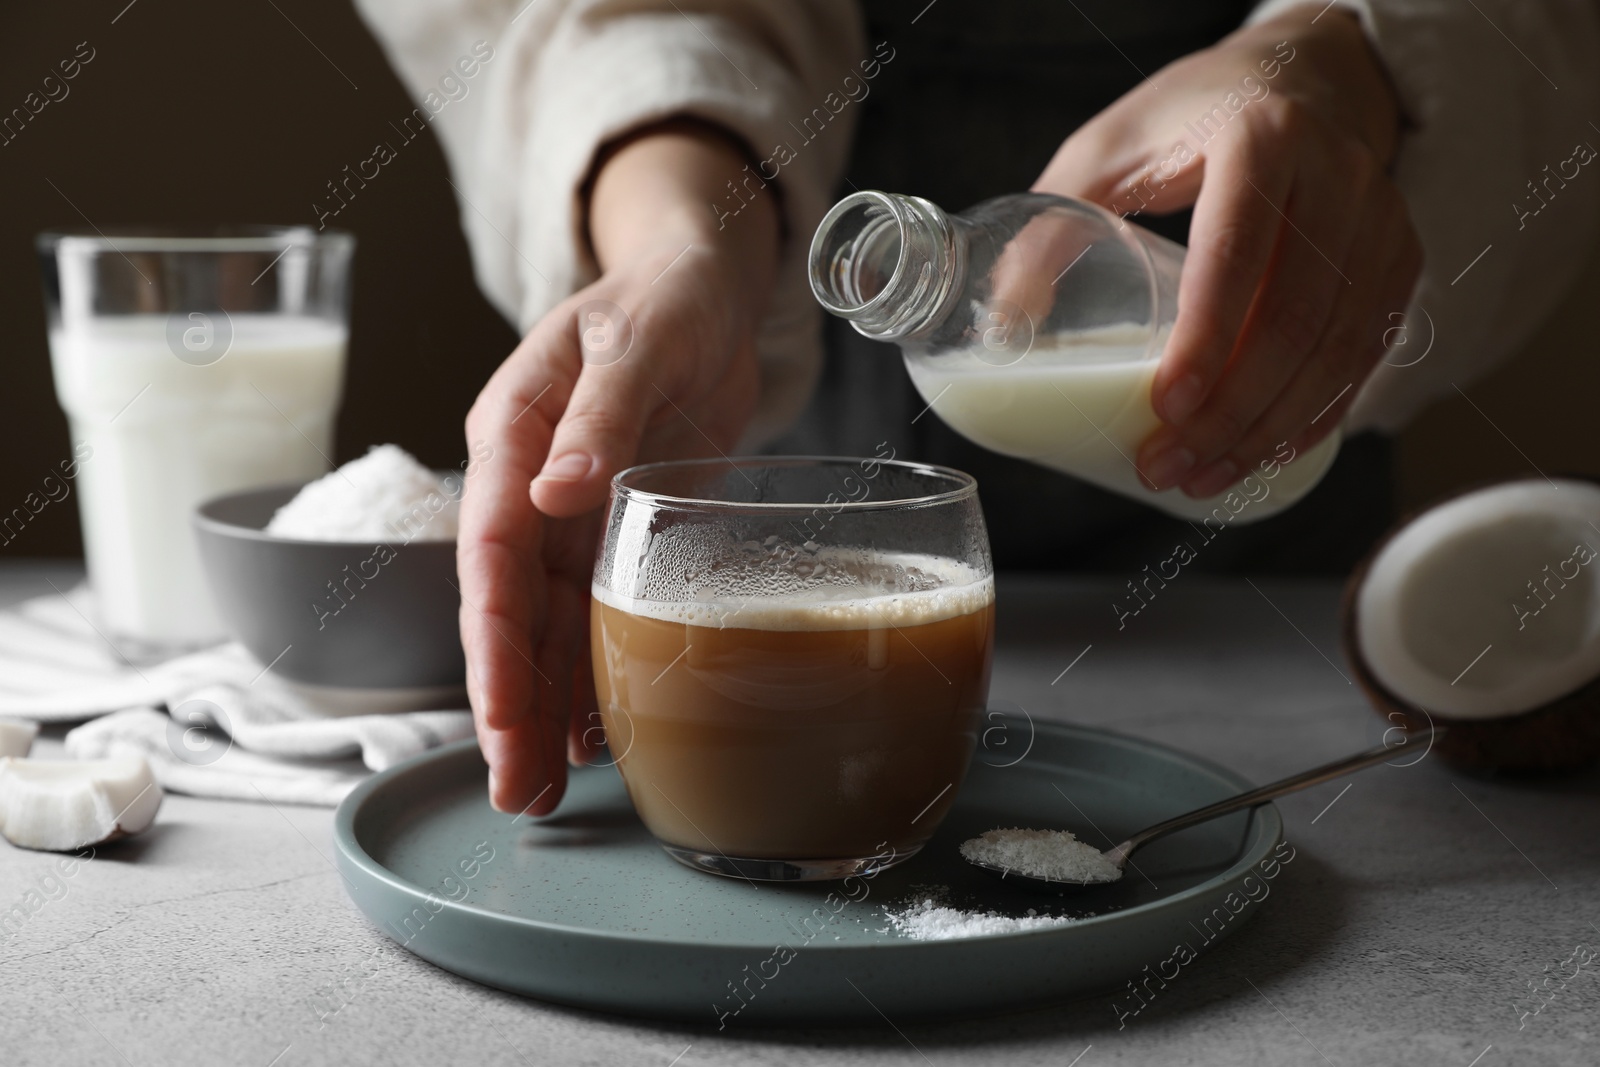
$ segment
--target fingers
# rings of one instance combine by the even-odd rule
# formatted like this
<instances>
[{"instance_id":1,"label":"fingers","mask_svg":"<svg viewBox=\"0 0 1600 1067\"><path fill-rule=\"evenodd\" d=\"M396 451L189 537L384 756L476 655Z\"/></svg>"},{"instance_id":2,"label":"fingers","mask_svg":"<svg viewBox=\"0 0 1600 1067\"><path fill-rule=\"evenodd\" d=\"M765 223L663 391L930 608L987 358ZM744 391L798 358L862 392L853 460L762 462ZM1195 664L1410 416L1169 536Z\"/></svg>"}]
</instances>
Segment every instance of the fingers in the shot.
<instances>
[{"instance_id":1,"label":"fingers","mask_svg":"<svg viewBox=\"0 0 1600 1067\"><path fill-rule=\"evenodd\" d=\"M647 353L650 343L636 336L630 312L610 301L589 300L569 310L558 324L563 349L578 357L571 362L579 373L552 437L546 462L529 490L534 503L545 515L567 517L593 510L604 503L611 476L635 462L644 423L655 406L663 402L645 371L652 361Z\"/></svg>"},{"instance_id":2,"label":"fingers","mask_svg":"<svg viewBox=\"0 0 1600 1067\"><path fill-rule=\"evenodd\" d=\"M1286 441L1302 452L1332 432L1357 396L1361 385L1383 353L1389 313L1406 308L1422 267L1421 247L1398 192L1386 184L1378 185L1355 224L1357 235L1344 271L1352 280L1319 344L1264 415L1229 453L1241 470ZM1194 496L1211 495L1225 487L1185 483L1184 490Z\"/></svg>"},{"instance_id":3,"label":"fingers","mask_svg":"<svg viewBox=\"0 0 1600 1067\"><path fill-rule=\"evenodd\" d=\"M540 511L551 516L574 516L597 508L605 502L611 477L638 462L641 439L658 413L674 414L675 397L703 371L707 347L727 344L724 339L702 337L704 310L693 305L697 295L683 293L676 275L646 289L640 306L626 309L611 304L605 315L617 320L615 337L607 348L596 348L589 340L599 328L592 320L583 334L576 317L571 325L575 343L583 353L582 369L550 445L549 459L529 491Z\"/></svg>"},{"instance_id":4,"label":"fingers","mask_svg":"<svg viewBox=\"0 0 1600 1067\"><path fill-rule=\"evenodd\" d=\"M490 455L467 481L462 503L456 560L462 600L460 612L463 647L474 682L474 707L490 729L506 729L531 711L537 679L532 666L533 641L544 612L544 578L540 561L543 531L541 518L528 497L527 486L543 462L555 411L569 386L550 379L537 332L524 341L486 386L467 418L467 437L476 451L480 447Z\"/></svg>"},{"instance_id":5,"label":"fingers","mask_svg":"<svg viewBox=\"0 0 1600 1067\"><path fill-rule=\"evenodd\" d=\"M554 807L554 802L559 800L567 775L567 736L573 713L573 670L587 662L588 630L586 625L590 575L586 572L580 576L566 573L551 574L548 586L548 611L545 625L541 631L534 662L541 685L536 690L535 716L539 729L537 750L540 758L540 773L522 792L530 795L534 789L552 785L549 808L540 800L535 809L536 814ZM592 565L591 527L584 523L585 560Z\"/></svg>"},{"instance_id":6,"label":"fingers","mask_svg":"<svg viewBox=\"0 0 1600 1067\"><path fill-rule=\"evenodd\" d=\"M991 293L986 306L980 336L991 355L983 358L1003 365L1021 358L1032 344L1036 331L1042 331L1056 301L1058 283L1091 247L1093 230L1087 231L1070 215L1047 213L1030 220L1008 243L991 270Z\"/></svg>"},{"instance_id":7,"label":"fingers","mask_svg":"<svg viewBox=\"0 0 1600 1067\"><path fill-rule=\"evenodd\" d=\"M1159 430L1140 450L1139 466L1159 489L1177 484L1225 488L1261 456L1233 455L1245 434L1269 408L1320 343L1339 303L1347 298L1353 286L1345 266L1355 235L1357 213L1365 209L1369 188L1378 174L1369 154L1353 143L1306 141L1293 167L1294 187L1281 215L1258 195L1258 210L1273 213L1280 223L1277 246L1251 308L1231 362L1199 408L1180 425ZM1181 463L1171 459L1181 449Z\"/></svg>"},{"instance_id":8,"label":"fingers","mask_svg":"<svg viewBox=\"0 0 1600 1067\"><path fill-rule=\"evenodd\" d=\"M552 787L537 807L543 812L559 800L565 778L566 735L570 712L573 662L580 656L579 637L567 623L586 614L587 576L593 544L585 545L574 573L552 572L547 565L551 515L592 510L603 500L606 484L616 465L631 462L640 424L638 383L617 385L619 365L585 364L578 312L594 303L625 319L617 305L591 301L559 309L533 330L486 386L468 418L468 439L485 441L495 456L469 484L463 500L458 548L462 640L472 684L470 693L481 736L505 735L483 748L494 772L496 805L519 809L547 787ZM494 753L507 753L505 766L497 765ZM584 468L573 473L575 457Z\"/></svg>"},{"instance_id":9,"label":"fingers","mask_svg":"<svg viewBox=\"0 0 1600 1067\"><path fill-rule=\"evenodd\" d=\"M461 596L460 627L469 680L469 695L483 752L491 767L493 803L504 810L519 810L534 797L525 790L551 786L540 806L547 811L559 798L565 771L551 775L538 720L541 698L549 700L549 678L535 667L535 654L548 612L549 585L541 558L545 542L545 522L529 498L527 487L544 462L556 415L571 391L576 353L563 360L556 336L537 328L523 341L485 386L467 419L466 432L474 457L485 457L465 485L458 536L457 569Z\"/></svg>"},{"instance_id":10,"label":"fingers","mask_svg":"<svg viewBox=\"0 0 1600 1067\"><path fill-rule=\"evenodd\" d=\"M553 811L565 782L552 784L545 769L542 742L537 736L538 724L530 719L506 730L492 730L483 725L481 718L475 718L475 724L480 749L489 767L489 796L491 804L498 811L517 814L525 812L532 817Z\"/></svg>"},{"instance_id":11,"label":"fingers","mask_svg":"<svg viewBox=\"0 0 1600 1067\"><path fill-rule=\"evenodd\" d=\"M547 462L530 488L531 498L545 515L564 517L582 514L604 505L611 477L635 463L643 430L657 403L665 403L646 376L620 367L586 367L555 433Z\"/></svg>"},{"instance_id":12,"label":"fingers","mask_svg":"<svg viewBox=\"0 0 1600 1067\"><path fill-rule=\"evenodd\" d=\"M1252 127L1240 125L1224 149L1207 160L1205 180L1195 206L1188 252L1180 281L1177 317L1152 388L1152 402L1157 412L1168 424L1180 426L1202 405L1227 366L1277 242L1293 176L1292 169L1267 158L1263 136ZM1168 451L1158 469L1139 464L1152 483L1172 485L1192 469L1198 457L1182 447Z\"/></svg>"},{"instance_id":13,"label":"fingers","mask_svg":"<svg viewBox=\"0 0 1600 1067\"><path fill-rule=\"evenodd\" d=\"M1163 214L1191 206L1201 189L1204 163L1186 144L1176 148L1169 132L1180 120L1148 82L1123 97L1078 129L1059 147L1031 190L1082 199L1099 204L1123 216L1144 213ZM1183 98L1198 107L1210 94L1198 99Z\"/></svg>"}]
</instances>

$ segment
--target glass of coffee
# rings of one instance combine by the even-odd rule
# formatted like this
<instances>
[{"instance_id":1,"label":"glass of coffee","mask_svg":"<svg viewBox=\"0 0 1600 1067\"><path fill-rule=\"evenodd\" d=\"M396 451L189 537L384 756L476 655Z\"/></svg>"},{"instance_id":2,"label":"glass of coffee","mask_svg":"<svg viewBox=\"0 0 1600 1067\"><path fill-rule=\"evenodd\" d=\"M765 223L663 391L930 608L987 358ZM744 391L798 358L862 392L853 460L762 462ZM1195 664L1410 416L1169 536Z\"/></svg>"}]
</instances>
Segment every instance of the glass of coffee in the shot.
<instances>
[{"instance_id":1,"label":"glass of coffee","mask_svg":"<svg viewBox=\"0 0 1600 1067\"><path fill-rule=\"evenodd\" d=\"M993 647L994 595L992 564L974 479L956 470L884 459L762 458L656 463L627 470L613 480L605 537L594 573L591 636L598 705L609 747L641 820L671 856L695 869L753 880L820 880L875 872L910 858L925 844L951 806L965 776L987 695Z\"/></svg>"}]
</instances>

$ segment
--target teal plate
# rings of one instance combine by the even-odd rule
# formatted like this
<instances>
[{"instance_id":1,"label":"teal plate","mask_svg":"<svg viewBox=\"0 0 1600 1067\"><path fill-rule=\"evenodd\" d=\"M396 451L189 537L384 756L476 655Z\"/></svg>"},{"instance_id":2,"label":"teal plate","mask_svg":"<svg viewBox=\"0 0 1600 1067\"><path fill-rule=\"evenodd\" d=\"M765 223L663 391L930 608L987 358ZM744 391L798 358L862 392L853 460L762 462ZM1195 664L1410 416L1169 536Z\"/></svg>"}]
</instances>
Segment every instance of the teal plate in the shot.
<instances>
[{"instance_id":1,"label":"teal plate","mask_svg":"<svg viewBox=\"0 0 1600 1067\"><path fill-rule=\"evenodd\" d=\"M950 816L920 855L873 878L802 884L750 883L691 871L666 856L640 824L613 767L578 768L557 814L538 820L495 812L486 801L486 769L472 740L435 750L374 776L353 791L338 810L334 827L338 864L355 903L383 932L420 957L467 978L534 997L586 1008L715 1024L840 1023L887 1017L978 1014L1022 1008L1112 989L1181 965L1249 920L1275 873L1283 822L1271 805L1192 828L1140 850L1126 878L1112 886L1064 897L1040 896L986 875L959 859L959 842L990 828L1017 826L1069 829L1098 846L1118 842L1139 828L1251 787L1240 775L1182 752L1101 730L1028 721L991 712L983 743ZM1033 931L922 942L900 934L886 916L931 898L947 906L1021 916L1030 912L1079 917L1070 924Z\"/></svg>"}]
</instances>

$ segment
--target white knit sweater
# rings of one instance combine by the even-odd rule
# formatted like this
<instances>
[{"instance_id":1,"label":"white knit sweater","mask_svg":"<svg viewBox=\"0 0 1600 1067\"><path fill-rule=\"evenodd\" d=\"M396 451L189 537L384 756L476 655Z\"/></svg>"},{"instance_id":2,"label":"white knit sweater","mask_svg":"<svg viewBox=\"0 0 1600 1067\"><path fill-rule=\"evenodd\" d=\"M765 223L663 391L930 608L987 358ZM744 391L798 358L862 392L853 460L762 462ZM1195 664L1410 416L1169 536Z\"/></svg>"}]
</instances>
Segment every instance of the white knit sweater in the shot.
<instances>
[{"instance_id":1,"label":"white knit sweater","mask_svg":"<svg viewBox=\"0 0 1600 1067\"><path fill-rule=\"evenodd\" d=\"M428 112L448 158L480 286L503 315L526 332L550 307L597 277L578 213L579 191L599 145L642 124L677 113L703 117L737 132L761 159L774 145L797 142L792 123L829 100L830 125L781 167L788 239L772 309L759 332L763 392L747 446L781 433L805 405L820 365L819 315L805 277L806 246L844 167L855 117L845 80L869 54L853 0L356 0L398 72ZM1406 323L1406 343L1368 379L1346 426L1394 431L1434 398L1472 380L1517 349L1562 297L1591 252L1600 207L1600 167L1587 167L1600 135L1588 118L1600 112L1600 20L1587 0L1335 0L1356 12L1390 71L1412 128L1404 135L1394 171L1424 244L1427 265ZM1258 21L1304 0L1266 0L1251 16Z\"/></svg>"}]
</instances>

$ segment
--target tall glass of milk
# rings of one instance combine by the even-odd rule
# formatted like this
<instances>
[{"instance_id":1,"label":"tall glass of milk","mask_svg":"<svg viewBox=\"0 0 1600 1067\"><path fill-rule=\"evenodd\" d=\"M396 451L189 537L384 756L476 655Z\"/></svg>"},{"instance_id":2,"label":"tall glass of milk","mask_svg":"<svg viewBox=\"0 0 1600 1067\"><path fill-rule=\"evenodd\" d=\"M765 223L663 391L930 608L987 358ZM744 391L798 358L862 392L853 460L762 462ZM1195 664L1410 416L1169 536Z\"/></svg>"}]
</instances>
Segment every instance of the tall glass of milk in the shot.
<instances>
[{"instance_id":1,"label":"tall glass of milk","mask_svg":"<svg viewBox=\"0 0 1600 1067\"><path fill-rule=\"evenodd\" d=\"M1191 521L1250 522L1278 513L1313 488L1333 462L1341 440L1338 431L1296 456L1288 444L1229 490L1205 500L1192 499L1175 488L1155 493L1141 479L1132 458L1160 422L1152 406L1150 389L1174 319L1184 248L1087 202L1042 194L1003 195L955 216L922 198L866 190L843 199L825 216L812 241L809 266L812 289L824 307L870 338L899 343L912 381L931 409L960 434L991 450L1032 461L1129 496Z\"/></svg>"},{"instance_id":2,"label":"tall glass of milk","mask_svg":"<svg viewBox=\"0 0 1600 1067\"><path fill-rule=\"evenodd\" d=\"M140 232L41 235L39 241L55 387L79 458L79 504L90 584L101 628L146 656L211 643L224 634L204 585L190 523L191 510L208 498L240 489L310 480L329 470L345 360L352 236L303 228L252 227L195 234Z\"/></svg>"}]
</instances>

